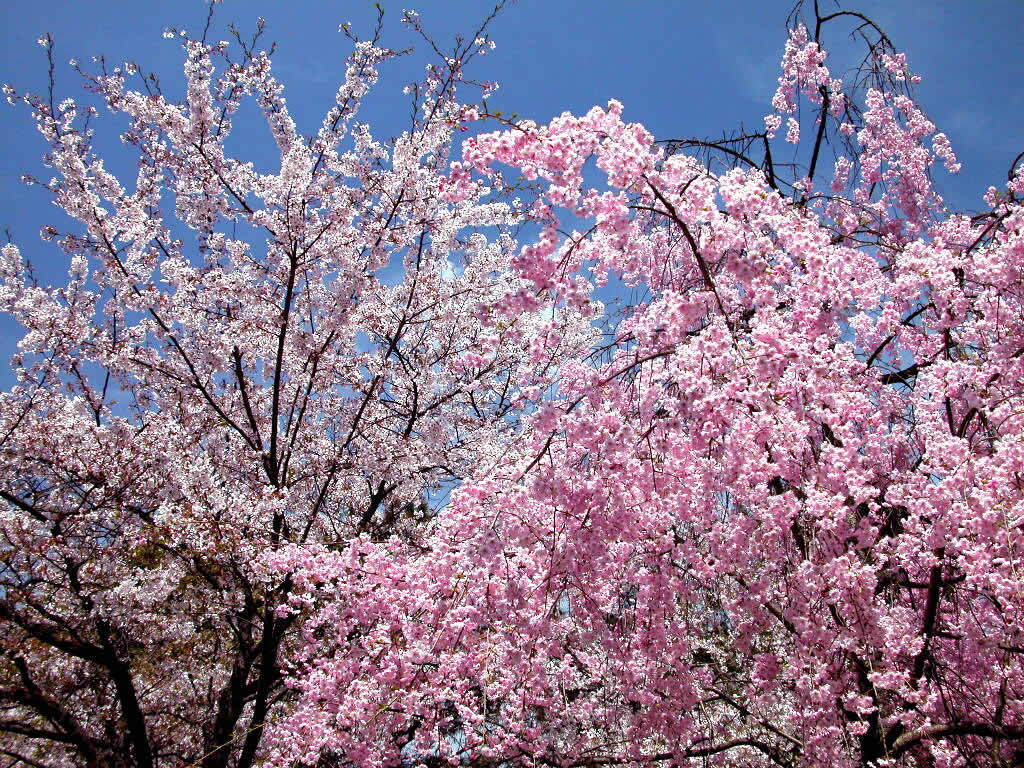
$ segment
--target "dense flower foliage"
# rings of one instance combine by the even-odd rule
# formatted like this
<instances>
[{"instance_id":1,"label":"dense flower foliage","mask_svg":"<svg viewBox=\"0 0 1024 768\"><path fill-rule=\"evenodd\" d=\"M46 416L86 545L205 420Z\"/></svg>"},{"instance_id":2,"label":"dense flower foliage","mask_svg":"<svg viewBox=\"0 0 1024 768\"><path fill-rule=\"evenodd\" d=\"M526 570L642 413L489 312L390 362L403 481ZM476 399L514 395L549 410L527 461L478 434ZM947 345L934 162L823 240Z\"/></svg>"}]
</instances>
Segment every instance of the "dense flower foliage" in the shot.
<instances>
[{"instance_id":1,"label":"dense flower foliage","mask_svg":"<svg viewBox=\"0 0 1024 768\"><path fill-rule=\"evenodd\" d=\"M335 104L314 136L298 133L267 55L239 37L236 47L185 38L187 100L174 104L129 67L85 75L89 89L129 122L123 140L139 153L134 188L115 178L92 148L85 107L7 92L33 109L57 177L45 185L81 231L44 231L71 259L67 285L40 287L13 244L2 249L0 301L27 328L15 362L19 384L0 398L0 626L0 729L4 753L31 766L441 765L1012 766L1024 758L1024 209L1024 172L989 192L984 215L951 214L933 188L932 169L959 170L950 144L914 102L906 59L866 17L839 11L792 27L765 131L728 141L659 143L616 102L542 125L505 120L461 101L467 61L491 46L483 28L410 89L416 110L408 132L384 142L354 116L391 50L357 39ZM266 175L226 151L233 116L244 98L257 101L280 151L280 171ZM822 30L852 20L870 45L856 88L829 71ZM783 124L802 161L787 176L770 154ZM825 150L835 153L831 176L819 172Z\"/></svg>"}]
</instances>

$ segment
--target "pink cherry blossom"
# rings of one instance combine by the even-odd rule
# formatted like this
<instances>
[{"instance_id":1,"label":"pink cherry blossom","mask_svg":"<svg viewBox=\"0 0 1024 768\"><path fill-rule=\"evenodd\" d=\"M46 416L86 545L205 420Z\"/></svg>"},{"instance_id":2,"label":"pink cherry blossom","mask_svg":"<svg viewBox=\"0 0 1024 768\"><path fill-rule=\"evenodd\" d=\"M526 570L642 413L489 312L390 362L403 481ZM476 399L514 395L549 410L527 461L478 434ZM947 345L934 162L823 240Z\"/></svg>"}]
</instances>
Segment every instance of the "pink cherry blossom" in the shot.
<instances>
[{"instance_id":1,"label":"pink cherry blossom","mask_svg":"<svg viewBox=\"0 0 1024 768\"><path fill-rule=\"evenodd\" d=\"M494 47L482 31L411 87L412 127L389 142L355 118L394 50L355 39L335 101L312 136L301 134L267 52L182 35L186 100L173 103L130 67L84 74L87 89L127 123L122 139L139 154L134 180L110 172L83 127L89 108L4 90L33 113L56 178L44 185L77 228L43 230L67 255L67 282L41 287L17 245L0 248L0 305L23 326L12 389L0 395L0 493L3 750L24 765L73 766L688 765L816 767L1016 765L1024 752L1024 235L1024 180L1018 167L973 218L947 211L932 174L960 169L951 145L913 99L906 59L866 17L839 12L791 29L765 131L741 142L661 144L617 101L544 124L503 120L464 99L493 93L463 78L471 59ZM245 99L260 109L278 152L270 174L229 153L226 138ZM863 90L832 78L822 34L853 19L870 45ZM637 300L606 306L610 285L634 287ZM825 141L837 152L825 176ZM402 19L423 35L417 14Z\"/></svg>"}]
</instances>

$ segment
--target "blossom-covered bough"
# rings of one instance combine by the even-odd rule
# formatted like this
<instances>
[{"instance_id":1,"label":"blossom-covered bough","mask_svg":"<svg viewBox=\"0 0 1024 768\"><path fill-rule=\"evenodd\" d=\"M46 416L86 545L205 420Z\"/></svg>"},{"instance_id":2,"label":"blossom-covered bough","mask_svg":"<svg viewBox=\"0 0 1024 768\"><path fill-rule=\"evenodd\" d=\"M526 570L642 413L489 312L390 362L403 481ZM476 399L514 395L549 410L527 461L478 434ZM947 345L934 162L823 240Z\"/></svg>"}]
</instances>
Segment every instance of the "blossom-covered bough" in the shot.
<instances>
[{"instance_id":1,"label":"blossom-covered bough","mask_svg":"<svg viewBox=\"0 0 1024 768\"><path fill-rule=\"evenodd\" d=\"M300 136L257 40L218 45L185 38L187 101L176 105L126 68L86 76L89 87L131 122L124 139L139 151L134 190L113 176L91 149L80 106L28 96L58 176L47 186L81 232L45 231L71 258L67 286L39 287L14 246L3 248L1 301L28 329L15 362L19 384L0 399L1 580L0 751L27 766L443 765L1014 766L1024 759L1024 402L1024 177L1016 161L980 216L952 215L932 188L931 167L958 169L950 145L914 103L906 60L867 17L797 8L765 130L730 142L657 141L616 103L543 125L505 120L456 99L468 60L490 46L483 29L448 53L413 90L414 124L392 143L379 141L353 115L391 50L357 40L336 104L315 136ZM263 175L225 150L240 99L257 99L280 150L280 172ZM865 39L868 58L849 83L827 68L823 33L845 23ZM595 295L609 284L635 287L644 298L613 313ZM800 164L772 162L783 122ZM505 122L501 130L453 139L481 118ZM564 231L567 213L586 223L586 231Z\"/></svg>"}]
</instances>

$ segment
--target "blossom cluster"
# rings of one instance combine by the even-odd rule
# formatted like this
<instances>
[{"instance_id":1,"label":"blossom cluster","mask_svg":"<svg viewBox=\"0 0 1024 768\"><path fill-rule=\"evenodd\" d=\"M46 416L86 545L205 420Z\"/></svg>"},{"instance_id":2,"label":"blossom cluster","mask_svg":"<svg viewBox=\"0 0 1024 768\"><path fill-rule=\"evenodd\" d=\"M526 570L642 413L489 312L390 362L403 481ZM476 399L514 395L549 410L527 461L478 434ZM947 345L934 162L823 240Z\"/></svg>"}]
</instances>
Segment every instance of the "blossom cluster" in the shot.
<instances>
[{"instance_id":1,"label":"blossom cluster","mask_svg":"<svg viewBox=\"0 0 1024 768\"><path fill-rule=\"evenodd\" d=\"M78 230L43 230L70 258L66 285L42 288L16 245L0 248L0 307L23 325L13 389L0 395L0 700L12 759L54 766L536 765L961 766L1019 761L1024 728L1024 175L1017 168L980 217L950 214L933 188L932 172L959 169L952 147L903 88L913 79L897 51L872 49L873 87L859 93L830 75L822 42L800 25L789 34L760 162L730 147L731 169L665 148L615 100L580 115L478 130L491 113L457 98L467 60L494 47L482 32L414 85L411 129L387 142L355 118L393 50L356 40L334 103L313 135L301 135L267 53L183 38L185 101L174 103L130 67L85 76L88 89L129 124L122 138L139 156L133 183L111 173L83 128L89 109L4 90L33 111L56 177L44 186ZM231 154L227 139L245 98L259 107L279 153L270 174ZM799 160L788 177L768 159L784 117ZM831 179L816 174L823 136L839 147ZM613 284L643 297L614 309L601 300ZM816 115L821 130L800 133L800 109Z\"/></svg>"}]
</instances>

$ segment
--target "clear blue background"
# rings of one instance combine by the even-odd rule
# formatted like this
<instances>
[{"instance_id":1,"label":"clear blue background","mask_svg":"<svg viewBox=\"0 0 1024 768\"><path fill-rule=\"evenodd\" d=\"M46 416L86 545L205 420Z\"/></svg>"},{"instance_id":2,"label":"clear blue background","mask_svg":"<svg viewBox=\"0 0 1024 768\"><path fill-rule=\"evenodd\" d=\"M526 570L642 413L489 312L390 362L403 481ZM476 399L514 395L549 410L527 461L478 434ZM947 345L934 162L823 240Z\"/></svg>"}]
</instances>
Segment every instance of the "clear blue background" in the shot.
<instances>
[{"instance_id":1,"label":"clear blue background","mask_svg":"<svg viewBox=\"0 0 1024 768\"><path fill-rule=\"evenodd\" d=\"M472 75L502 83L489 106L543 122L565 110L579 113L615 97L625 104L627 120L643 122L658 138L718 136L743 124L759 129L775 88L790 2L786 0L664 0L636 4L609 0L525 0L509 6L489 29L498 49L475 63ZM950 138L964 168L959 177L940 175L939 188L953 208L977 210L988 184L1003 185L1010 160L1024 148L1024 58L1019 47L1024 27L1024 3L1019 0L852 0L844 5L873 17L908 56L910 68L924 77L917 94L927 113ZM183 92L181 45L160 35L168 25L201 31L208 7L200 0L122 0L29 2L6 0L0 12L5 44L0 49L0 80L23 90L45 91L46 56L35 40L48 31L56 42L58 97L79 95L79 77L66 66L71 57L88 66L90 56L104 54L112 65L131 59L159 75L167 93L177 97ZM268 21L266 40L278 42L274 71L285 84L289 105L303 133L314 132L333 100L350 44L336 29L349 20L357 32L369 34L376 12L371 1L319 2L312 0L228 0L217 6L213 39L227 39L226 23L234 22L243 33L251 32L259 15ZM25 172L51 177L38 161L45 148L26 109L0 105L0 228L6 227L46 282L62 281L66 260L54 243L41 243L37 232L46 223L65 231L69 221L53 207L45 190L25 187L18 179ZM408 109L400 87L420 76L429 52L398 21L403 5L387 3L384 43L392 47L419 46L412 56L384 66L381 83L362 116L372 121L381 139L404 127ZM400 0L418 10L425 25L443 45L458 32L470 34L492 6L480 0ZM236 149L262 169L274 169L277 158L263 125L243 122L235 132ZM851 64L849 42L836 24L831 39L835 52L828 65ZM12 353L19 329L6 317L0 319L0 356ZM111 163L130 187L135 181L130 156ZM103 115L97 131L114 137L125 125ZM5 367L0 372L0 384L10 385Z\"/></svg>"}]
</instances>

